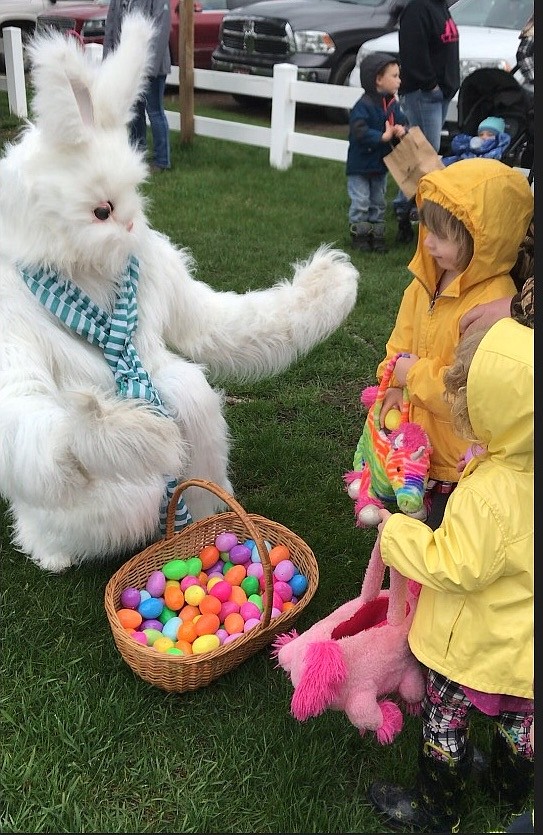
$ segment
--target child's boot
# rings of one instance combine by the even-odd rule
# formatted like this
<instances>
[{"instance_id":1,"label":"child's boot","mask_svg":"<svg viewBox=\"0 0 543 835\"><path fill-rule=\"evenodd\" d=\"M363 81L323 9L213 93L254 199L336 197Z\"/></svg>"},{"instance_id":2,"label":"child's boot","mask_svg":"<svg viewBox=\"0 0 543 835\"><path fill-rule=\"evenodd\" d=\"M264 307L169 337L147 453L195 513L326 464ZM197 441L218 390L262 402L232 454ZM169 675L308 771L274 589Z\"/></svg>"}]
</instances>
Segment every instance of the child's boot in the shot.
<instances>
[{"instance_id":1,"label":"child's boot","mask_svg":"<svg viewBox=\"0 0 543 835\"><path fill-rule=\"evenodd\" d=\"M385 242L385 227L384 223L374 223L372 226L372 247L374 252L383 254L389 252Z\"/></svg>"},{"instance_id":2,"label":"child's boot","mask_svg":"<svg viewBox=\"0 0 543 835\"><path fill-rule=\"evenodd\" d=\"M443 756L449 757L447 761L435 759L426 753L428 742L419 753L419 769L414 788L408 789L381 781L374 781L370 787L369 796L375 809L386 818L390 826L408 831L451 832L458 831L460 816L459 812L464 801L465 789L472 767L473 749L469 745L461 760L453 762L448 754L438 749Z\"/></svg>"},{"instance_id":3,"label":"child's boot","mask_svg":"<svg viewBox=\"0 0 543 835\"><path fill-rule=\"evenodd\" d=\"M534 788L534 762L523 757L518 753L512 739L498 726L492 741L490 775L491 787L493 792L500 800L508 805L514 814L518 814L524 811Z\"/></svg>"},{"instance_id":4,"label":"child's boot","mask_svg":"<svg viewBox=\"0 0 543 835\"><path fill-rule=\"evenodd\" d=\"M351 224L350 228L351 242L354 249L368 252L372 250L372 224L366 221L355 224Z\"/></svg>"},{"instance_id":5,"label":"child's boot","mask_svg":"<svg viewBox=\"0 0 543 835\"><path fill-rule=\"evenodd\" d=\"M395 239L397 243L410 243L414 237L414 233L411 221L410 222L409 216L405 216L397 215L398 224L398 228Z\"/></svg>"}]
</instances>

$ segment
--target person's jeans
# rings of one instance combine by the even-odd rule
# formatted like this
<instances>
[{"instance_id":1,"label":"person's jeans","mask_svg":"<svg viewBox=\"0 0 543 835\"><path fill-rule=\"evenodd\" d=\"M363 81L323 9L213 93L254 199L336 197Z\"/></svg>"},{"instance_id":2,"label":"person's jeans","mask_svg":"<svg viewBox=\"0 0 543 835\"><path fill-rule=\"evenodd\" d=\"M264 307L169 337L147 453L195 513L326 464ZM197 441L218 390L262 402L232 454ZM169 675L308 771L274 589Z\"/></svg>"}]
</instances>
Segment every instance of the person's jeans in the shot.
<instances>
[{"instance_id":1,"label":"person's jeans","mask_svg":"<svg viewBox=\"0 0 543 835\"><path fill-rule=\"evenodd\" d=\"M153 141L153 163L160 168L170 168L170 162L169 128L164 109L164 94L166 82L166 75L149 78L147 87L143 97L136 102L136 114L130 126L130 136L132 144L144 152L147 146L146 112L149 118Z\"/></svg>"},{"instance_id":2,"label":"person's jeans","mask_svg":"<svg viewBox=\"0 0 543 835\"><path fill-rule=\"evenodd\" d=\"M451 98L445 99L441 90L431 91L417 90L400 96L400 104L408 120L410 126L419 126L428 141L439 154L441 139L441 131L445 122ZM405 196L399 189L397 195L392 202L396 216L405 217L414 203Z\"/></svg>"},{"instance_id":3,"label":"person's jeans","mask_svg":"<svg viewBox=\"0 0 543 835\"><path fill-rule=\"evenodd\" d=\"M350 203L348 218L350 224L357 224L362 222L383 223L385 218L386 201L385 197L387 173L368 176L360 175L347 175L347 187Z\"/></svg>"}]
</instances>

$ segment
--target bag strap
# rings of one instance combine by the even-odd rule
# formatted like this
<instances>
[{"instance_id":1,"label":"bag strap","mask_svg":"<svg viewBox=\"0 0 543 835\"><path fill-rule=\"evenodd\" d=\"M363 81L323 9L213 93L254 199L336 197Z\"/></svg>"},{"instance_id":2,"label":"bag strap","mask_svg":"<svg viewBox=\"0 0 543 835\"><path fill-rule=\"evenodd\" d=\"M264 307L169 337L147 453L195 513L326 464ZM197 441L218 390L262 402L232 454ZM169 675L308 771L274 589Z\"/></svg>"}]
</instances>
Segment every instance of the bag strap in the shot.
<instances>
[{"instance_id":1,"label":"bag strap","mask_svg":"<svg viewBox=\"0 0 543 835\"><path fill-rule=\"evenodd\" d=\"M407 579L400 574L396 569L390 566L390 582L387 621L392 626L399 626L405 620L406 614ZM382 560L379 545L379 538L376 538L365 574L360 595L362 603L366 603L376 598L381 590L385 571L385 566Z\"/></svg>"},{"instance_id":2,"label":"bag strap","mask_svg":"<svg viewBox=\"0 0 543 835\"><path fill-rule=\"evenodd\" d=\"M376 426L380 427L380 411L393 374L396 363L399 358L407 355L401 352L397 352L388 362L385 367L383 375L379 384L377 395L374 403L373 410L374 421ZM407 388L405 385L402 390L402 407L400 417L400 423L403 424L409 421L409 410L410 402Z\"/></svg>"}]
</instances>

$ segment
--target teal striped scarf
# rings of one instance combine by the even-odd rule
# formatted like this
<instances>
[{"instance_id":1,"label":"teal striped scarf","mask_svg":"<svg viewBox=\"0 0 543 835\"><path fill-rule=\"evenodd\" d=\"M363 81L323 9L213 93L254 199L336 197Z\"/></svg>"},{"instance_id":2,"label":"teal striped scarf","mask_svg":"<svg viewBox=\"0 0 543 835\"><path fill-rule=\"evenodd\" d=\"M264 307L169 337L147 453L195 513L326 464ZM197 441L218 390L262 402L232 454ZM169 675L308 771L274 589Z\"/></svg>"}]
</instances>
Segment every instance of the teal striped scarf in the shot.
<instances>
[{"instance_id":1,"label":"teal striped scarf","mask_svg":"<svg viewBox=\"0 0 543 835\"><path fill-rule=\"evenodd\" d=\"M21 267L23 280L41 304L58 318L63 324L93 345L98 345L103 351L105 360L113 373L118 393L125 397L143 399L153 404L157 411L166 417L170 416L150 378L143 366L132 341L138 323L137 292L139 273L139 262L135 256L130 256L124 272L122 288L117 295L114 309L111 315L99 307L69 279L60 277L55 271L43 267L31 272ZM168 504L177 485L176 478L168 478L160 510L160 522L164 534ZM192 520L185 502L181 495L176 509L175 530L179 530Z\"/></svg>"}]
</instances>

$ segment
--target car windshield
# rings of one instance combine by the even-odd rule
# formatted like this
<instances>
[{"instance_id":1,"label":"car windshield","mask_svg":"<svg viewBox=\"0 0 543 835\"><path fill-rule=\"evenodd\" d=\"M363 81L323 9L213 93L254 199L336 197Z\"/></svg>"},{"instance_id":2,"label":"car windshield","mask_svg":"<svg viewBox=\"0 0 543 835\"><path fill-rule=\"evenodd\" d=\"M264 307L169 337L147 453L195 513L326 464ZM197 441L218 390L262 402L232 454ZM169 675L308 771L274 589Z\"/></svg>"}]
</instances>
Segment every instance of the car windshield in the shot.
<instances>
[{"instance_id":1,"label":"car windshield","mask_svg":"<svg viewBox=\"0 0 543 835\"><path fill-rule=\"evenodd\" d=\"M453 4L451 11L456 25L492 27L501 28L520 31L534 10L533 0L459 0Z\"/></svg>"}]
</instances>

